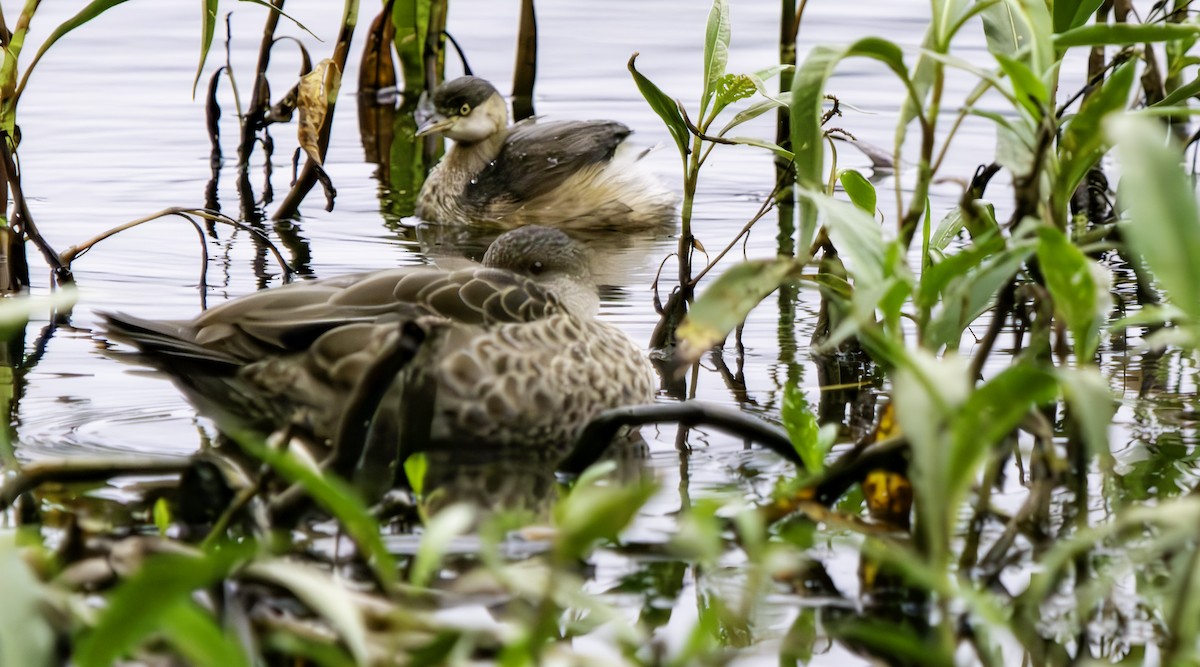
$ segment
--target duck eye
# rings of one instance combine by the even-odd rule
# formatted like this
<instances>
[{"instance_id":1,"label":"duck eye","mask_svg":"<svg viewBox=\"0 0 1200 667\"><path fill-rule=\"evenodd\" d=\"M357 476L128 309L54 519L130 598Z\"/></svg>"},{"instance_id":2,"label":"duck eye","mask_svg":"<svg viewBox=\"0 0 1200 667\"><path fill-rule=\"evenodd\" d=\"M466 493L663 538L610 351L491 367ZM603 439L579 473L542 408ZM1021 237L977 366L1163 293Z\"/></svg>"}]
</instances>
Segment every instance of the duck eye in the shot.
<instances>
[{"instance_id":1,"label":"duck eye","mask_svg":"<svg viewBox=\"0 0 1200 667\"><path fill-rule=\"evenodd\" d=\"M459 110L459 114L463 116L469 115L471 111L471 107L470 104L464 103Z\"/></svg>"},{"instance_id":2,"label":"duck eye","mask_svg":"<svg viewBox=\"0 0 1200 667\"><path fill-rule=\"evenodd\" d=\"M529 272L533 275L537 275L541 274L544 270L544 264L540 261L536 261L531 264L529 268Z\"/></svg>"}]
</instances>

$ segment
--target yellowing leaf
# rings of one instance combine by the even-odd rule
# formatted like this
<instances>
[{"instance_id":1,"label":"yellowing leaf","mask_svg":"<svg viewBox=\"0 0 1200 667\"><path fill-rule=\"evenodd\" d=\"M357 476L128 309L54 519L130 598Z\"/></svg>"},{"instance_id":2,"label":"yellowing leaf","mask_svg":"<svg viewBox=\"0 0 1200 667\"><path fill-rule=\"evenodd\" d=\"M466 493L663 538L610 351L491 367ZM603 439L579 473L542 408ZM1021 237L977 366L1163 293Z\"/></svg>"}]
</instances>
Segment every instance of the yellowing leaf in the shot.
<instances>
[{"instance_id":1,"label":"yellowing leaf","mask_svg":"<svg viewBox=\"0 0 1200 667\"><path fill-rule=\"evenodd\" d=\"M324 59L310 72L301 77L298 88L297 107L299 111L298 138L300 145L310 158L319 165L323 163L319 141L320 134L326 120L329 104L336 99L340 83L341 74L336 64L330 59Z\"/></svg>"}]
</instances>

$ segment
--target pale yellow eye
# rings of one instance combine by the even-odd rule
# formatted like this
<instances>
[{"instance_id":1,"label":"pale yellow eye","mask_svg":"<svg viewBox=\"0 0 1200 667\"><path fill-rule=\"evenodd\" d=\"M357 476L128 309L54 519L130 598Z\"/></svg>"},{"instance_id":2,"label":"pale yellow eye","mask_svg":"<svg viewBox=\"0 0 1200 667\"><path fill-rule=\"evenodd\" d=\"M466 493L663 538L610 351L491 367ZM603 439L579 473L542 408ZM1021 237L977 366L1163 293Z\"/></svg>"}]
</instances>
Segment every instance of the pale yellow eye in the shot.
<instances>
[{"instance_id":1,"label":"pale yellow eye","mask_svg":"<svg viewBox=\"0 0 1200 667\"><path fill-rule=\"evenodd\" d=\"M464 103L459 110L459 115L464 116L469 115L472 107L468 104Z\"/></svg>"}]
</instances>

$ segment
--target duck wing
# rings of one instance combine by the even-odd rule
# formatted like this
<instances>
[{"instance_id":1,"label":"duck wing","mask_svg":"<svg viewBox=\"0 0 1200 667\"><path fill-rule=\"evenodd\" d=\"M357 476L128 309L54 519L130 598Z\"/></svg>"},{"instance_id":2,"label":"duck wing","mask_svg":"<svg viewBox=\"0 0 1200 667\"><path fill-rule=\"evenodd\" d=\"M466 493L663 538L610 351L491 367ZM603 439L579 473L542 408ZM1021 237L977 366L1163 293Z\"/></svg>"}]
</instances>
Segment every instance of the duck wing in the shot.
<instances>
[{"instance_id":1,"label":"duck wing","mask_svg":"<svg viewBox=\"0 0 1200 667\"><path fill-rule=\"evenodd\" d=\"M560 121L538 122L529 119L511 127L503 148L497 159L491 162L465 190L463 195L469 206L482 208L502 199L517 202L527 201L547 193L562 185L571 176L588 167L609 162L621 142L632 133L624 124L613 121Z\"/></svg>"},{"instance_id":2,"label":"duck wing","mask_svg":"<svg viewBox=\"0 0 1200 667\"><path fill-rule=\"evenodd\" d=\"M137 346L145 362L179 372L205 372L221 374L268 357L304 353L326 334L344 328L353 339L356 325L425 320L435 320L444 325L490 325L533 321L564 311L557 297L529 278L498 269L474 268L451 272L405 268L297 284L254 293L206 311L190 323L147 320L123 314L103 314L110 337Z\"/></svg>"}]
</instances>

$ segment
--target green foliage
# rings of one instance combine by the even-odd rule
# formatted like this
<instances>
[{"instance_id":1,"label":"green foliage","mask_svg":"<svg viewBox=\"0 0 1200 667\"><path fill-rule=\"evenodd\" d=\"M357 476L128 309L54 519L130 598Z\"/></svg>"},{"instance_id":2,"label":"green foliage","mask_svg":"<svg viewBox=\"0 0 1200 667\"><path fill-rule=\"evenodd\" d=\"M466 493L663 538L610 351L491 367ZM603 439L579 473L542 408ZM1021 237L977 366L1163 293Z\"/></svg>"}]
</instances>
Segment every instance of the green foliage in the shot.
<instances>
[{"instance_id":1,"label":"green foliage","mask_svg":"<svg viewBox=\"0 0 1200 667\"><path fill-rule=\"evenodd\" d=\"M803 390L795 383L789 383L784 389L781 418L795 448L804 462L805 470L815 474L821 472L824 467L824 458L832 442L823 439L816 416L810 408Z\"/></svg>"},{"instance_id":2,"label":"green foliage","mask_svg":"<svg viewBox=\"0 0 1200 667\"><path fill-rule=\"evenodd\" d=\"M584 472L566 497L557 504L554 511L555 525L558 531L554 541L554 554L558 562L569 562L586 556L597 542L614 540L655 492L656 486L647 482L625 487L612 486L605 477L612 468L612 464L598 464Z\"/></svg>"},{"instance_id":3,"label":"green foliage","mask_svg":"<svg viewBox=\"0 0 1200 667\"><path fill-rule=\"evenodd\" d=\"M160 635L197 665L250 665L237 643L223 636L212 617L200 612L192 596L194 591L210 586L228 575L232 568L247 556L244 549L229 547L208 554L198 553L164 554L148 559L137 574L126 581L110 596L108 606L94 627L80 637L73 660L82 667L104 667L129 653L152 634Z\"/></svg>"},{"instance_id":4,"label":"green foliage","mask_svg":"<svg viewBox=\"0 0 1200 667\"><path fill-rule=\"evenodd\" d=\"M1186 314L1189 330L1200 322L1200 265L1195 260L1200 252L1200 212L1192 188L1192 179L1179 168L1180 150L1168 140L1163 126L1150 119L1127 117L1112 122L1108 127L1116 142L1123 175L1121 184L1122 200L1128 208L1128 221L1122 228L1129 242L1150 267L1172 303Z\"/></svg>"},{"instance_id":5,"label":"green foliage","mask_svg":"<svg viewBox=\"0 0 1200 667\"><path fill-rule=\"evenodd\" d=\"M378 524L348 484L328 474L322 474L305 464L293 452L276 450L263 445L251 437L238 437L239 446L268 465L285 480L301 486L316 503L336 517L358 546L366 555L379 581L390 586L397 581L395 561L384 545L380 535Z\"/></svg>"},{"instance_id":6,"label":"green foliage","mask_svg":"<svg viewBox=\"0 0 1200 667\"><path fill-rule=\"evenodd\" d=\"M58 663L54 643L54 632L45 613L50 593L34 576L29 567L21 558L11 535L2 535L0 539L0 578L4 581L5 603L0 606L0 665L22 665L30 667L46 667Z\"/></svg>"}]
</instances>

